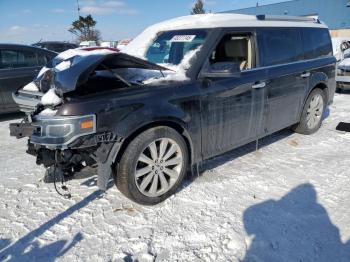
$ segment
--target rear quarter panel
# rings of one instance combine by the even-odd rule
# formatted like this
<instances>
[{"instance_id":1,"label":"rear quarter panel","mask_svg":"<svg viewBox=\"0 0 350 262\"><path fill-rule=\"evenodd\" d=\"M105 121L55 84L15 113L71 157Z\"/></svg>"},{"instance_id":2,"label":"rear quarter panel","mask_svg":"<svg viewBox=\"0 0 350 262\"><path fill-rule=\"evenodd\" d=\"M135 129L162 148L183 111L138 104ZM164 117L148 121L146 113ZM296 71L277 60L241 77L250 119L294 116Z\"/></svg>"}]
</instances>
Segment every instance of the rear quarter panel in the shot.
<instances>
[{"instance_id":1,"label":"rear quarter panel","mask_svg":"<svg viewBox=\"0 0 350 262\"><path fill-rule=\"evenodd\" d=\"M326 90L327 98L327 105L332 104L336 88L336 61L335 57L328 57L324 58L312 60L306 62L306 66L310 69L311 74L309 82L309 88L307 91L305 100L308 96L308 95L312 90L316 86L321 84L327 87Z\"/></svg>"}]
</instances>

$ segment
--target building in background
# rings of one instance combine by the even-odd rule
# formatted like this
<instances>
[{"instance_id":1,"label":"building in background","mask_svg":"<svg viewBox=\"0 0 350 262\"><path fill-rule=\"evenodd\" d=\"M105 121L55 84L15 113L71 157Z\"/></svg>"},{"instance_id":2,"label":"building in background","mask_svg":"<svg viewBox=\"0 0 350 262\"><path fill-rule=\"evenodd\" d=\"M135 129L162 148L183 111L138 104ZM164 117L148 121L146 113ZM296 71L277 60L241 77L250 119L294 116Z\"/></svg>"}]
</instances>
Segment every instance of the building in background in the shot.
<instances>
[{"instance_id":1,"label":"building in background","mask_svg":"<svg viewBox=\"0 0 350 262\"><path fill-rule=\"evenodd\" d=\"M326 23L331 30L332 36L350 36L350 0L293 0L291 1L286 1L279 3L258 6L259 4L255 7L233 10L228 11L226 12L235 13L257 15L261 14L274 15L304 16L307 17L315 17Z\"/></svg>"}]
</instances>

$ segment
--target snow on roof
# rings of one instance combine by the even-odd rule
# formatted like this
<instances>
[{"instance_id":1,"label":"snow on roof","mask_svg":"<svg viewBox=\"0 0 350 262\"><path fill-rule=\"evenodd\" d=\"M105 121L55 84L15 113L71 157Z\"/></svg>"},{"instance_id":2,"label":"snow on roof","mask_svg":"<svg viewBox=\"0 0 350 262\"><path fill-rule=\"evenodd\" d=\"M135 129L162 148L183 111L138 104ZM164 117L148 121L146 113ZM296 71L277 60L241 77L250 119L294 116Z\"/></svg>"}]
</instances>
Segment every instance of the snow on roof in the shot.
<instances>
[{"instance_id":1,"label":"snow on roof","mask_svg":"<svg viewBox=\"0 0 350 262\"><path fill-rule=\"evenodd\" d=\"M309 27L326 28L326 26L322 24L309 22L281 21L268 21L258 20L256 16L239 14L225 13L219 14L207 14L184 16L164 21L153 25L147 28L124 48L123 52L143 58L146 50L159 32L163 31L187 29L221 28L224 27Z\"/></svg>"},{"instance_id":2,"label":"snow on roof","mask_svg":"<svg viewBox=\"0 0 350 262\"><path fill-rule=\"evenodd\" d=\"M87 56L92 55L109 54L116 53L116 51L106 48L97 48L92 50L90 49L81 48L78 48L74 49L69 49L59 54L56 58L57 59L63 60L67 60L75 56Z\"/></svg>"}]
</instances>

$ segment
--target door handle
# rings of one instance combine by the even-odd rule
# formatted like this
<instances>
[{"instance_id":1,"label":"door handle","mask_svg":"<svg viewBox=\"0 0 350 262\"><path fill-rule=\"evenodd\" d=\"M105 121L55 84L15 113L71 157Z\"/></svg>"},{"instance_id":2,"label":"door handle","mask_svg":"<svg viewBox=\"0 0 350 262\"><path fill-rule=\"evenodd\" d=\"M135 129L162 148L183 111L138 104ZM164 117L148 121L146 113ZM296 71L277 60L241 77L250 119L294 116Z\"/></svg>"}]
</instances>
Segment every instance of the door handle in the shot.
<instances>
[{"instance_id":1,"label":"door handle","mask_svg":"<svg viewBox=\"0 0 350 262\"><path fill-rule=\"evenodd\" d=\"M303 78L307 78L310 77L311 73L309 72L305 72L301 74L302 79Z\"/></svg>"},{"instance_id":2,"label":"door handle","mask_svg":"<svg viewBox=\"0 0 350 262\"><path fill-rule=\"evenodd\" d=\"M258 82L253 85L252 86L253 89L257 89L264 88L266 86L266 82Z\"/></svg>"}]
</instances>

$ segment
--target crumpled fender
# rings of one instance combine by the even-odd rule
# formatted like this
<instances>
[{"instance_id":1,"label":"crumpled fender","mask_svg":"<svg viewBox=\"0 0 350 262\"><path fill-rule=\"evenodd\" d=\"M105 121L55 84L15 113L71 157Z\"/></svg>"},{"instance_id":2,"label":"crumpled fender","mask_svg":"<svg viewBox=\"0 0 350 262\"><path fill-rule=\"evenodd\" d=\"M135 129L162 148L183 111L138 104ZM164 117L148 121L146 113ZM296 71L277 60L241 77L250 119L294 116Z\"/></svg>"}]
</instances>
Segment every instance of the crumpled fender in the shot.
<instances>
[{"instance_id":1,"label":"crumpled fender","mask_svg":"<svg viewBox=\"0 0 350 262\"><path fill-rule=\"evenodd\" d=\"M98 173L97 182L97 186L98 186L100 190L106 191L107 189L108 183L110 179L113 175L113 169L112 171L113 164L119 151L121 146L121 142L115 142L108 154L106 158L99 158L97 162L98 166L97 173Z\"/></svg>"}]
</instances>

